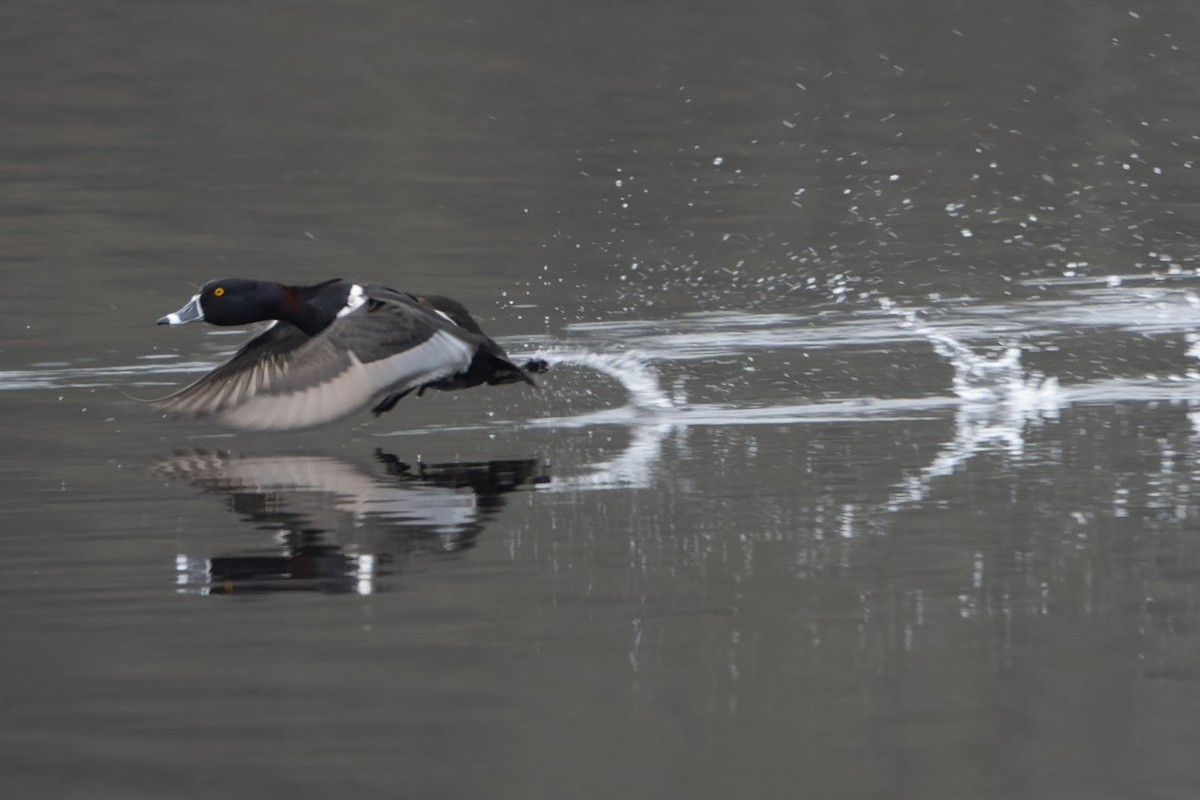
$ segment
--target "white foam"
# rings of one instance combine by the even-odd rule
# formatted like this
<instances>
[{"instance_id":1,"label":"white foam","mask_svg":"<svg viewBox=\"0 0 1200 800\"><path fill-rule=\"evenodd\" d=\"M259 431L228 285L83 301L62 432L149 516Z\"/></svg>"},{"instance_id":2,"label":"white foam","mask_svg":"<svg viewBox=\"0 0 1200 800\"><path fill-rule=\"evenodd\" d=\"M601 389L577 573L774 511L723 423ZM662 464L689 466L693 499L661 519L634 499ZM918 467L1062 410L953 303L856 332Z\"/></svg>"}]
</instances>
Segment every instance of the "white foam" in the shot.
<instances>
[{"instance_id":1,"label":"white foam","mask_svg":"<svg viewBox=\"0 0 1200 800\"><path fill-rule=\"evenodd\" d=\"M953 389L960 401L955 418L955 434L928 466L900 483L892 497L883 505L889 510L922 501L935 479L950 474L979 452L999 449L1018 461L1024 456L1026 431L1045 420L1056 418L1068 400L1055 378L1025 370L1021 363L1021 348L1009 345L997 356L989 357L975 351L949 333L927 325L916 314L886 301L882 304L885 310L902 318L904 326L926 337L936 353L946 359L954 370Z\"/></svg>"},{"instance_id":2,"label":"white foam","mask_svg":"<svg viewBox=\"0 0 1200 800\"><path fill-rule=\"evenodd\" d=\"M534 353L534 358L542 359L551 364L570 364L592 369L609 376L622 385L629 394L631 407L646 411L657 411L674 409L678 405L661 388L658 375L645 355L634 350L616 353L598 353L589 351L553 348Z\"/></svg>"}]
</instances>

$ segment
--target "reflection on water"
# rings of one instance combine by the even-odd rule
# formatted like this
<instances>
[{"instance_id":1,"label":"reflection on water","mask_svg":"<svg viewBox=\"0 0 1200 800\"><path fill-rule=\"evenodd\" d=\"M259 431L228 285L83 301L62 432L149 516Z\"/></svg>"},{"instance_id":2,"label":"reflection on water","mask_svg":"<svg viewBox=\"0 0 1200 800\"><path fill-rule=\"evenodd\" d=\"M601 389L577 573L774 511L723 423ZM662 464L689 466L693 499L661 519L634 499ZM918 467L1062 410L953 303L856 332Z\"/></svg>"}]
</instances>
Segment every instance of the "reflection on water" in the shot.
<instances>
[{"instance_id":1,"label":"reflection on water","mask_svg":"<svg viewBox=\"0 0 1200 800\"><path fill-rule=\"evenodd\" d=\"M990 651L1006 669L1020 662L1030 619L1076 614L1099 625L1123 626L1132 607L1143 620L1136 644L1149 676L1194 680L1198 669L1183 650L1194 645L1194 631L1178 632L1172 626L1192 626L1196 603L1186 575L1196 561L1188 524L1196 515L1199 438L1177 431L1199 387L1195 376L1108 378L1067 385L1024 362L1039 351L1020 342L971 347L953 333L954 326L933 324L920 314L885 310L944 365L947 391L927 397L842 399L755 407L734 403L694 403L669 377L679 367L664 352L652 357L647 338L664 336L661 324L591 326L615 335L640 360L624 406L515 424L559 429L617 426L630 434L624 450L576 475L559 473L543 489L578 492L622 486L670 493L682 451L700 462L692 472L715 471L708 490L746 497L735 463L755 477L754 502L728 509L692 489L685 500L703 508L687 537L643 522L629 537L630 564L668 564L672 575L732 575L739 585L763 580L763 573L789 572L806 603L828 582L864 588L854 603L860 617L854 660L885 671L933 654L949 622L940 595L956 587L950 619L975 621L988 632ZM724 650L707 665L730 674L717 695L734 719L742 697L738 677L754 668L763 643L746 635L735 617ZM674 624L635 616L628 623L628 658L635 672L660 659ZM699 335L730 374L748 349L740 332L752 321L738 315L727 330L713 323ZM903 459L896 441L907 421L953 421L941 442L920 450L923 459ZM815 664L827 655L841 620L813 620L788 641ZM814 441L829 427L849 428L858 441L822 443L806 452L804 433L752 429L780 425L811 428ZM607 357L560 353L560 363L582 363L621 382L624 372ZM903 475L889 487L867 465L904 460ZM1140 430L1144 403L1163 432ZM910 527L918 519L920 538L881 536ZM1171 343L1149 338L1143 346L1162 354ZM1131 601L1123 592L1152 591L1156 599ZM782 453L769 446L777 436L796 448ZM956 528L977 526L993 536L972 537ZM973 550L958 553L960 539L971 541ZM1129 581L1110 580L1109 571L1121 572ZM1120 524L1135 518L1136 534ZM878 556L883 547L899 567ZM760 321L779 330L780 319Z\"/></svg>"},{"instance_id":2,"label":"reflection on water","mask_svg":"<svg viewBox=\"0 0 1200 800\"><path fill-rule=\"evenodd\" d=\"M626 4L367 3L281 4L17 3L0 12L7 123L0 137L6 282L0 297L0 396L6 425L0 475L5 648L0 793L7 797L390 797L841 797L857 800L1193 797L1200 699L1200 387L1198 319L1200 4L1191 2L958 4L706 3L673 14ZM227 273L313 282L344 273L462 299L513 352L545 350L558 360L540 391L449 395L285 438L226 437L201 423L168 423L127 396L158 396L215 364L248 334L211 330L168 343L153 334L158 310L195 282ZM198 442L251 454L187 453L165 463L166 483L144 474L166 454ZM196 594L288 589L246 604ZM377 443L399 460L370 460Z\"/></svg>"},{"instance_id":3,"label":"reflection on water","mask_svg":"<svg viewBox=\"0 0 1200 800\"><path fill-rule=\"evenodd\" d=\"M859 504L838 503L833 511L839 539L885 530L889 514L921 504L940 479L953 474L978 454L997 450L1010 459L1010 469L1019 469L1030 429L1056 418L1072 397L1054 380L1022 366L1020 346L1008 346L995 355L976 352L945 329L932 326L913 313L884 306L889 316L899 317L899 328L917 334L950 367L952 394L935 397L840 400L752 408L730 404L689 402L685 384L677 380L670 395L662 387L662 371L671 366L634 348L610 354L561 347L537 353L561 367L578 366L611 377L626 394L626 402L598 411L487 425L537 429L624 428L629 439L613 454L559 471L553 477L538 474L535 460L411 466L380 451L376 460L386 468L385 476L372 475L345 461L325 456L243 457L201 451L173 458L160 465L161 473L230 498L230 509L243 519L275 531L275 545L271 553L178 555L177 577L181 590L208 593L300 589L377 592L380 579L394 573L396 557L417 550L450 551L470 546L490 516L502 507L504 494L529 485L553 494L609 489L650 489L662 473L666 444L674 437L686 449L690 431L698 427L732 427L850 422L881 423L928 418L953 410L952 434L922 467L908 469L887 498ZM736 332L725 337L726 356L740 352L746 341ZM736 331L746 328L747 318L729 318Z\"/></svg>"},{"instance_id":4,"label":"reflection on water","mask_svg":"<svg viewBox=\"0 0 1200 800\"><path fill-rule=\"evenodd\" d=\"M474 463L410 465L383 451L375 452L383 474L373 475L344 460L325 456L240 456L219 452L197 451L175 456L158 464L158 473L176 480L185 480L204 492L227 496L230 511L257 528L273 531L274 545L269 553L204 554L180 553L176 560L176 578L181 592L208 594L300 590L370 594L387 585L380 580L395 573L397 559L422 551L448 552L471 547L490 519L504 507L507 493L545 481L535 460L502 460Z\"/></svg>"},{"instance_id":5,"label":"reflection on water","mask_svg":"<svg viewBox=\"0 0 1200 800\"><path fill-rule=\"evenodd\" d=\"M1183 335L1193 362L1200 350L1192 334L1195 294L1179 287L1196 276L1177 272L1148 281L1065 278L1036 284L1067 289L1067 298L915 311L866 292L876 308L836 317L722 312L688 315L674 322L629 320L571 325L573 340L527 353L556 365L548 384L556 408L570 413L486 422L480 429L568 429L617 427L628 431L628 441L615 455L561 471L540 483L541 490L556 492L612 488L649 488L660 471L666 442L698 426L751 426L918 420L951 411L954 415L953 435L925 467L909 471L889 498L865 514L871 528L882 524L877 516L920 503L936 480L952 473L977 454L998 449L1018 465L1024 453L1026 433L1072 404L1160 399L1174 402L1191 398L1200 374L1186 364L1167 376L1118 374L1124 360L1106 366L1104 377L1068 383L1024 365L1028 341L1036 354L1083 331L1135 332L1144 346L1147 336ZM829 351L836 358L886 345L895 353L928 348L949 370L945 387L913 397L894 394L797 398L821 368L812 369L813 355ZM319 496L316 487L358 482L358 488L341 490L349 497L378 494L378 482L346 464L319 459L283 460L218 458L226 481L254 469L258 483L297 486ZM57 364L0 374L0 388L9 389L103 385L117 378L157 381L169 375L207 369L208 364L151 357L146 365L99 367ZM715 402L728 386L763 397L762 375L778 383L799 359L807 372L787 381L786 402ZM612 379L625 397L596 399L596 374ZM422 494L401 491L392 502L415 508ZM445 426L377 433L388 437L443 431ZM382 513L374 506L378 519L421 519L414 511ZM701 384L694 376L708 366L720 379ZM348 569L336 559L323 570L343 575ZM420 479L433 481L437 470L420 464ZM206 484L215 487L216 465L210 465ZM350 512L344 500L333 506L341 513ZM414 474L397 473L397 479L415 480Z\"/></svg>"},{"instance_id":6,"label":"reflection on water","mask_svg":"<svg viewBox=\"0 0 1200 800\"><path fill-rule=\"evenodd\" d=\"M1016 463L1024 455L1026 429L1042 420L1056 418L1065 402L1057 380L1023 369L1021 362L1022 351L1019 346L1008 346L995 358L977 353L949 333L929 326L914 313L897 308L887 302L884 309L903 317L905 327L925 336L936 352L952 365L954 391L960 402L955 414L954 438L943 446L932 463L904 481L883 507L889 511L922 501L936 478L951 474L974 455L991 448L999 448Z\"/></svg>"}]
</instances>

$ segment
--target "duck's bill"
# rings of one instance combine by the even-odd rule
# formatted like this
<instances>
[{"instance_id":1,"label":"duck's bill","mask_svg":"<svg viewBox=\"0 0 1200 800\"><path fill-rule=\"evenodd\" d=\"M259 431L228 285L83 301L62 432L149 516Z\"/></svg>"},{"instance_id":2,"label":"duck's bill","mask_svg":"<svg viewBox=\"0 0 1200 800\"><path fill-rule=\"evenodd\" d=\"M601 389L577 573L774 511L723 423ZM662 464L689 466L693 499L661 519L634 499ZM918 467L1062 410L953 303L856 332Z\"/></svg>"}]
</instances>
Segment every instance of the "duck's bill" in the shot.
<instances>
[{"instance_id":1,"label":"duck's bill","mask_svg":"<svg viewBox=\"0 0 1200 800\"><path fill-rule=\"evenodd\" d=\"M187 304L176 312L164 316L157 321L157 325L177 325L205 319L200 304L200 295L198 294L193 296Z\"/></svg>"}]
</instances>

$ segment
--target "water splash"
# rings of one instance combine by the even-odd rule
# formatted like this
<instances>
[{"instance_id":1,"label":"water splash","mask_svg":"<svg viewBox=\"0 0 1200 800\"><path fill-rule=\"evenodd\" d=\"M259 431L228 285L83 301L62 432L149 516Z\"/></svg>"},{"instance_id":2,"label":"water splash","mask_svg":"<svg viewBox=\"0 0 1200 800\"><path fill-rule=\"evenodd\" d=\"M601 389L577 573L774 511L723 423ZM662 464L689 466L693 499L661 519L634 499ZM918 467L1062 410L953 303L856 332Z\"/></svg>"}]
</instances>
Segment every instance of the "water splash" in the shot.
<instances>
[{"instance_id":1,"label":"water splash","mask_svg":"<svg viewBox=\"0 0 1200 800\"><path fill-rule=\"evenodd\" d=\"M902 319L902 326L924 337L931 345L936 353L946 359L953 369L953 392L966 403L1005 403L1021 405L1050 406L1056 409L1059 404L1057 379L1024 369L1021 363L1022 349L1015 345L1006 346L1001 354L991 358L972 349L947 331L936 328L923 321L917 312L899 307L885 298L880 304L885 311Z\"/></svg>"},{"instance_id":2,"label":"water splash","mask_svg":"<svg viewBox=\"0 0 1200 800\"><path fill-rule=\"evenodd\" d=\"M594 464L583 474L563 477L556 476L539 488L551 491L571 491L580 489L643 488L650 486L662 460L664 443L669 434L685 424L675 415L686 407L682 383L676 387L676 397L671 397L664 390L651 360L644 352L634 350L611 353L601 353L579 349L552 348L536 352L533 357L544 359L552 365L574 365L594 370L610 377L621 385L628 394L629 402L621 408L573 418L539 420L536 424L546 426L615 422L629 427L632 439L615 458Z\"/></svg>"},{"instance_id":3,"label":"water splash","mask_svg":"<svg viewBox=\"0 0 1200 800\"><path fill-rule=\"evenodd\" d=\"M566 364L585 367L602 373L614 379L627 391L630 399L628 406L637 410L649 412L671 410L681 407L684 403L669 396L661 387L658 375L648 357L640 351L627 351L615 353L599 353L585 350L553 348L539 351L533 355L552 364Z\"/></svg>"},{"instance_id":4,"label":"water splash","mask_svg":"<svg viewBox=\"0 0 1200 800\"><path fill-rule=\"evenodd\" d=\"M951 334L928 325L915 312L899 308L885 300L880 303L885 310L902 318L904 326L925 337L938 355L946 359L954 370L953 389L960 401L955 417L955 435L926 467L901 482L883 507L889 511L920 502L925 498L936 478L949 475L978 453L998 449L1017 461L1024 457L1026 432L1033 426L1057 417L1060 409L1067 401L1056 379L1022 368L1020 346L1007 346L1000 355L991 358L976 352Z\"/></svg>"}]
</instances>

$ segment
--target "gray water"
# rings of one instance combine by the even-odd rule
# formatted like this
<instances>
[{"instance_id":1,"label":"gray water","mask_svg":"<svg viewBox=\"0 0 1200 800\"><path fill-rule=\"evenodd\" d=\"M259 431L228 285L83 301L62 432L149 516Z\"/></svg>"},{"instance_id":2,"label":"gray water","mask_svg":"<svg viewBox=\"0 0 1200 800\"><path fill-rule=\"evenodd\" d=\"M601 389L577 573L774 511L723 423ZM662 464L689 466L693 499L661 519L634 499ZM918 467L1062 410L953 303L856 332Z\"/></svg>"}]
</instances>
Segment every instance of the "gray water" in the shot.
<instances>
[{"instance_id":1,"label":"gray water","mask_svg":"<svg viewBox=\"0 0 1200 800\"><path fill-rule=\"evenodd\" d=\"M523 3L160 4L61 0L0 8L0 636L0 789L5 797L451 797L1194 798L1200 789L1200 368L1197 224L1200 211L1200 5L1176 0L1139 5L1098 2L561 4ZM511 352L553 362L538 392L514 386L408 399L378 421L362 414L316 430L267 436L162 418L143 403L212 368L251 332L153 326L207 279L226 275L308 282L339 275L458 297Z\"/></svg>"}]
</instances>

